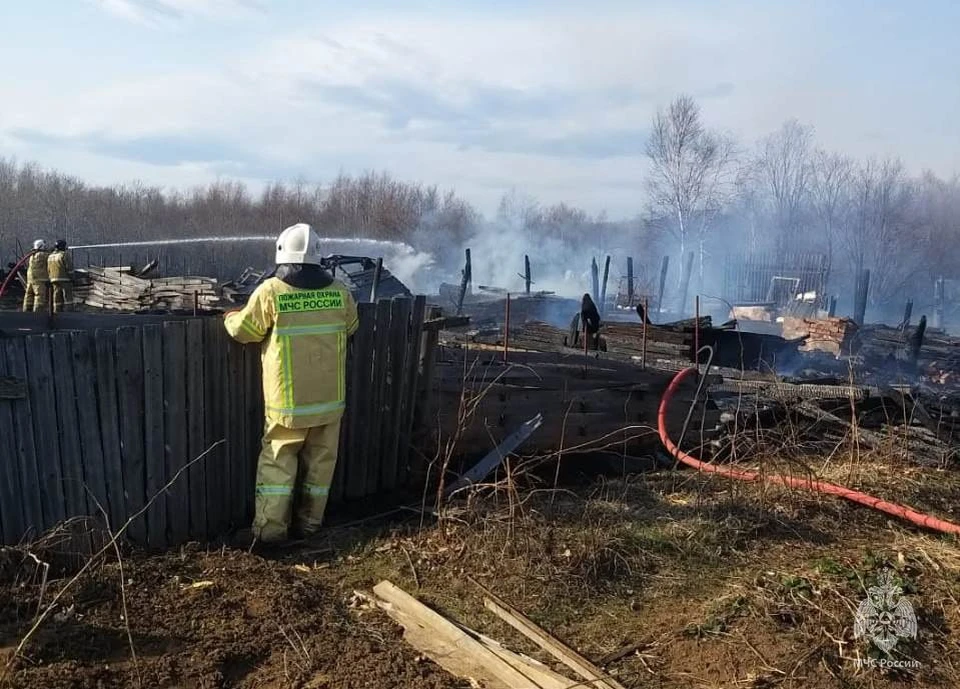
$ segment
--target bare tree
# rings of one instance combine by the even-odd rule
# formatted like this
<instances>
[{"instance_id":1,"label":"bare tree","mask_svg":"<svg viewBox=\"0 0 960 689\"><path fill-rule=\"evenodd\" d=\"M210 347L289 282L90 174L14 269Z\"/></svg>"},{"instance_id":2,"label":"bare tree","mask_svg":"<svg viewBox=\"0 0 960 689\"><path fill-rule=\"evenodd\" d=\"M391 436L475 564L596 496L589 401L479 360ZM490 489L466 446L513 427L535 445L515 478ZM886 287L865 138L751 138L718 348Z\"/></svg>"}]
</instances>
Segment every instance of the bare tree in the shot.
<instances>
[{"instance_id":1,"label":"bare tree","mask_svg":"<svg viewBox=\"0 0 960 689\"><path fill-rule=\"evenodd\" d=\"M706 129L701 121L699 105L689 96L680 96L673 101L666 111L660 110L653 119L652 130L645 151L651 162L651 173L647 181L650 202L655 213L674 216L675 222L667 225L678 242L681 256L686 253L691 233L695 232L699 241L701 274L704 256L704 240L711 226L712 219L723 203L725 194L730 184L729 174L734 156L732 141Z\"/></svg>"},{"instance_id":2,"label":"bare tree","mask_svg":"<svg viewBox=\"0 0 960 689\"><path fill-rule=\"evenodd\" d=\"M960 176L956 175L945 181L927 170L922 176L918 185L918 207L917 216L921 227L920 234L925 252L925 258L931 278L939 276L960 276L960 252L956 251L960 244Z\"/></svg>"},{"instance_id":3,"label":"bare tree","mask_svg":"<svg viewBox=\"0 0 960 689\"><path fill-rule=\"evenodd\" d=\"M777 233L777 249L783 251L791 248L799 237L803 222L804 210L814 173L813 156L813 129L794 120L789 120L778 131L761 140L756 165L756 175L769 197L773 219Z\"/></svg>"},{"instance_id":4,"label":"bare tree","mask_svg":"<svg viewBox=\"0 0 960 689\"><path fill-rule=\"evenodd\" d=\"M853 161L845 155L818 150L814 154L810 187L812 206L820 226L827 252L827 280L832 270L835 250L836 235L850 209L850 198L854 167Z\"/></svg>"},{"instance_id":5,"label":"bare tree","mask_svg":"<svg viewBox=\"0 0 960 689\"><path fill-rule=\"evenodd\" d=\"M917 248L919 237L914 212L915 186L906 176L902 163L897 159L887 159L882 161L871 160L860 166L853 175L849 217L839 234L851 271L854 275L868 267L871 271L871 294L875 301L886 302L902 291L921 272L923 255Z\"/></svg>"}]
</instances>

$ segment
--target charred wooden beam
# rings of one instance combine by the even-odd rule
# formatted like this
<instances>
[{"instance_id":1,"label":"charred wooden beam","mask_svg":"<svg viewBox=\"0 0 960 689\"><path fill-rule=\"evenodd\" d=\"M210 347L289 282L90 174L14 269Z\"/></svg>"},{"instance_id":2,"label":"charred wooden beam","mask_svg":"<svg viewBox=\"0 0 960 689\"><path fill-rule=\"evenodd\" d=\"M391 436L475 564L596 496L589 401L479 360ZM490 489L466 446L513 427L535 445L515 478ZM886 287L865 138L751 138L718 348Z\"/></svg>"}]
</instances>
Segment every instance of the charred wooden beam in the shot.
<instances>
[{"instance_id":1,"label":"charred wooden beam","mask_svg":"<svg viewBox=\"0 0 960 689\"><path fill-rule=\"evenodd\" d=\"M908 299L905 306L904 315L903 319L900 326L902 330L906 330L910 325L912 315L913 305L913 299Z\"/></svg>"},{"instance_id":2,"label":"charred wooden beam","mask_svg":"<svg viewBox=\"0 0 960 689\"><path fill-rule=\"evenodd\" d=\"M665 293L666 281L669 265L669 256L664 256L662 262L659 284L659 288L657 305L658 313L663 311Z\"/></svg>"},{"instance_id":3,"label":"charred wooden beam","mask_svg":"<svg viewBox=\"0 0 960 689\"><path fill-rule=\"evenodd\" d=\"M859 325L863 325L865 321L865 316L869 292L870 278L870 269L864 269L859 274L857 283L855 307L854 321Z\"/></svg>"},{"instance_id":4,"label":"charred wooden beam","mask_svg":"<svg viewBox=\"0 0 960 689\"><path fill-rule=\"evenodd\" d=\"M462 274L460 289L458 295L457 308L456 315L462 315L463 306L464 300L472 280L471 250L468 247L465 251L465 265Z\"/></svg>"},{"instance_id":5,"label":"charred wooden beam","mask_svg":"<svg viewBox=\"0 0 960 689\"><path fill-rule=\"evenodd\" d=\"M598 303L598 307L602 316L605 312L606 304L606 296L611 258L608 254L606 258L604 267L601 291L600 292L600 299Z\"/></svg>"}]
</instances>

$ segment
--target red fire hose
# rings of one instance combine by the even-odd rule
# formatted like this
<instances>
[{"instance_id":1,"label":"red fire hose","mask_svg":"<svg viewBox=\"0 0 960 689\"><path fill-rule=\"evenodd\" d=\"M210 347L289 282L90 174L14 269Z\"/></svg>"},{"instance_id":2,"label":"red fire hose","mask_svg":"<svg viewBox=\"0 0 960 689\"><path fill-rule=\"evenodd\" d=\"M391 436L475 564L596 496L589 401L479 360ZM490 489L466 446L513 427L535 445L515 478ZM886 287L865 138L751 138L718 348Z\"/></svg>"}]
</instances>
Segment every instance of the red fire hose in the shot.
<instances>
[{"instance_id":1,"label":"red fire hose","mask_svg":"<svg viewBox=\"0 0 960 689\"><path fill-rule=\"evenodd\" d=\"M0 286L0 297L1 299L9 283L14 277L21 266L28 261L35 251L31 251L26 254L18 261Z\"/></svg>"},{"instance_id":2,"label":"red fire hose","mask_svg":"<svg viewBox=\"0 0 960 689\"><path fill-rule=\"evenodd\" d=\"M680 450L669 437L666 424L667 409L674 394L682 381L698 369L688 368L676 373L663 395L658 409L658 428L661 441L670 453L679 461L700 471L717 474L744 481L762 480L768 483L775 484L838 496L935 531L960 535L960 525L918 512L910 508L885 501L867 494L837 485L805 478L790 477L771 475L762 477L756 472L736 469L719 465L708 464Z\"/></svg>"}]
</instances>

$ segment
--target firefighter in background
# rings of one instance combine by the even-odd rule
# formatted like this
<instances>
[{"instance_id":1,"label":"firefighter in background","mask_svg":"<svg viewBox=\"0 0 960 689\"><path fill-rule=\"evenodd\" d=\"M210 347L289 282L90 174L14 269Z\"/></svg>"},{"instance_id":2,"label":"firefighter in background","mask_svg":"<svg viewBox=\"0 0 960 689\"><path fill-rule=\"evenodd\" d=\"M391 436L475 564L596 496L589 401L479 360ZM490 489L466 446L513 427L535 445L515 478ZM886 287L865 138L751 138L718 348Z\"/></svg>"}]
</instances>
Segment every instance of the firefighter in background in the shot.
<instances>
[{"instance_id":1,"label":"firefighter in background","mask_svg":"<svg viewBox=\"0 0 960 689\"><path fill-rule=\"evenodd\" d=\"M72 260L67 251L67 244L65 240L61 239L56 242L54 251L49 254L47 265L52 294L54 313L69 309L72 304L72 275L73 269Z\"/></svg>"},{"instance_id":2,"label":"firefighter in background","mask_svg":"<svg viewBox=\"0 0 960 689\"><path fill-rule=\"evenodd\" d=\"M238 544L283 542L292 534L308 537L321 527L337 459L341 419L345 406L345 365L348 339L358 328L357 306L349 290L321 267L320 239L309 225L300 223L284 229L277 240L275 273L255 289L244 309L226 314L225 327L230 336L241 343L261 343L262 379L266 419L257 469L255 511L252 533L238 534ZM296 501L296 519L292 521Z\"/></svg>"},{"instance_id":3,"label":"firefighter in background","mask_svg":"<svg viewBox=\"0 0 960 689\"><path fill-rule=\"evenodd\" d=\"M48 259L49 253L46 249L45 240L39 239L33 243L33 251L28 261L26 288L22 308L23 312L43 312L47 307L49 286L48 267Z\"/></svg>"}]
</instances>

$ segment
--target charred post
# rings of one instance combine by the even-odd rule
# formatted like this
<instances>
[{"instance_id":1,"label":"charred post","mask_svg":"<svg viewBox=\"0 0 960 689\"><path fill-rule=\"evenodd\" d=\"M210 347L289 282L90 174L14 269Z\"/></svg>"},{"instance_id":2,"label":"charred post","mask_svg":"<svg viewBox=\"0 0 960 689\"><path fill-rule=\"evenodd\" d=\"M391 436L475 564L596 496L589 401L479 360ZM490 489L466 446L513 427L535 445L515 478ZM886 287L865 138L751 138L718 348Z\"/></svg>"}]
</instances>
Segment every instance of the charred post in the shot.
<instances>
[{"instance_id":1,"label":"charred post","mask_svg":"<svg viewBox=\"0 0 960 689\"><path fill-rule=\"evenodd\" d=\"M627 285L628 307L633 305L634 293L633 257L627 257Z\"/></svg>"},{"instance_id":2,"label":"charred post","mask_svg":"<svg viewBox=\"0 0 960 689\"><path fill-rule=\"evenodd\" d=\"M508 359L509 355L510 319L510 306L511 304L510 293L508 292L505 299L505 320L504 327L503 358L505 363Z\"/></svg>"},{"instance_id":3,"label":"charred post","mask_svg":"<svg viewBox=\"0 0 960 689\"><path fill-rule=\"evenodd\" d=\"M858 277L856 295L854 320L857 324L862 326L865 321L865 316L869 291L870 275L869 269L863 269Z\"/></svg>"},{"instance_id":4,"label":"charred post","mask_svg":"<svg viewBox=\"0 0 960 689\"><path fill-rule=\"evenodd\" d=\"M580 312L577 312L572 319L569 327L568 336L568 340L565 340L564 345L575 349L578 345L580 336L581 320Z\"/></svg>"},{"instance_id":5,"label":"charred post","mask_svg":"<svg viewBox=\"0 0 960 689\"><path fill-rule=\"evenodd\" d=\"M472 280L471 251L468 247L465 251L465 265L462 274L460 289L458 296L457 308L456 315L462 315L463 303Z\"/></svg>"},{"instance_id":6,"label":"charred post","mask_svg":"<svg viewBox=\"0 0 960 689\"><path fill-rule=\"evenodd\" d=\"M921 316L918 326L916 330L911 337L909 355L912 366L916 369L923 341L927 324L926 316Z\"/></svg>"},{"instance_id":7,"label":"charred post","mask_svg":"<svg viewBox=\"0 0 960 689\"><path fill-rule=\"evenodd\" d=\"M663 312L666 282L669 266L669 256L664 256L662 262L660 274L658 297L657 306L659 312Z\"/></svg>"},{"instance_id":8,"label":"charred post","mask_svg":"<svg viewBox=\"0 0 960 689\"><path fill-rule=\"evenodd\" d=\"M524 255L524 273L525 289L525 293L529 295L531 292L531 286L532 282L530 260L528 255Z\"/></svg>"},{"instance_id":9,"label":"charred post","mask_svg":"<svg viewBox=\"0 0 960 689\"><path fill-rule=\"evenodd\" d=\"M913 300L909 299L906 303L905 308L904 315L903 319L901 323L901 329L904 330L910 326L912 315L913 305Z\"/></svg>"},{"instance_id":10,"label":"charred post","mask_svg":"<svg viewBox=\"0 0 960 689\"><path fill-rule=\"evenodd\" d=\"M642 319L643 326L642 331L642 345L641 364L643 369L646 370L647 346L647 328L649 320L646 314L648 307L648 299L646 296L643 301L644 315Z\"/></svg>"},{"instance_id":11,"label":"charred post","mask_svg":"<svg viewBox=\"0 0 960 689\"><path fill-rule=\"evenodd\" d=\"M601 314L605 314L607 288L611 258L608 254L606 258L604 267L601 291L600 292L600 297L598 307Z\"/></svg>"},{"instance_id":12,"label":"charred post","mask_svg":"<svg viewBox=\"0 0 960 689\"><path fill-rule=\"evenodd\" d=\"M699 295L695 295L695 313L694 336L694 361L697 366L699 365L700 335L700 299Z\"/></svg>"}]
</instances>

